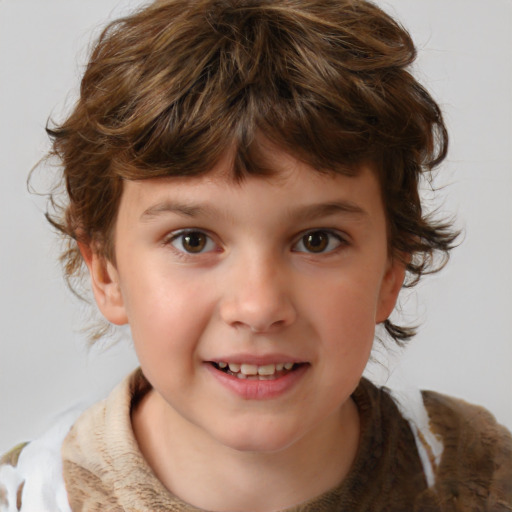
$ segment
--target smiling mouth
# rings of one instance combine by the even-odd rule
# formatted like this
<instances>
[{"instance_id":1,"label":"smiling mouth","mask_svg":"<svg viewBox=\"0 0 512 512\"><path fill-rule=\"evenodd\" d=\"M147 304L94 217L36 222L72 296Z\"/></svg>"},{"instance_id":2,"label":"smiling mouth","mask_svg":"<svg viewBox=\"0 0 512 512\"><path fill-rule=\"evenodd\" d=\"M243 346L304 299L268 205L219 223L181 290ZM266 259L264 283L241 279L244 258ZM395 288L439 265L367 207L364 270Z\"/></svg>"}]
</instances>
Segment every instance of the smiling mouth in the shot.
<instances>
[{"instance_id":1,"label":"smiling mouth","mask_svg":"<svg viewBox=\"0 0 512 512\"><path fill-rule=\"evenodd\" d=\"M296 370L306 363L293 363L289 362L285 363L270 364L264 365L258 365L243 363L227 363L221 361L210 363L218 370L228 375L230 375L239 379L256 380L274 380L286 375Z\"/></svg>"}]
</instances>

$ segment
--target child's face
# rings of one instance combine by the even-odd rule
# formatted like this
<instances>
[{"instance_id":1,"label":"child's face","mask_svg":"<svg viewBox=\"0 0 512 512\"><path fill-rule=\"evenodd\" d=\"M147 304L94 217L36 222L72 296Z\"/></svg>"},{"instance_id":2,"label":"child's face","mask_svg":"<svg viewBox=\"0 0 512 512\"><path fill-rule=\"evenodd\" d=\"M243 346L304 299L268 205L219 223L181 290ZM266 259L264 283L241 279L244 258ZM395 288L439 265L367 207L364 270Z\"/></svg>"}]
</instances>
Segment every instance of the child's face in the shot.
<instances>
[{"instance_id":1,"label":"child's face","mask_svg":"<svg viewBox=\"0 0 512 512\"><path fill-rule=\"evenodd\" d=\"M371 351L376 323L386 320L393 307L404 276L403 266L388 256L386 224L378 182L373 172L364 167L356 177L321 175L279 150L273 155L273 165L279 172L271 178L249 177L239 186L226 177L221 164L206 177L158 179L125 183L115 230L116 267L108 263L106 273L97 265L91 265L96 296L103 314L114 323L129 323L142 369L170 416L199 427L200 432L216 442L241 450L273 451L281 449L312 433L341 412L358 383ZM239 364L250 375L240 379ZM262 377L252 375L258 369Z\"/></svg>"}]
</instances>

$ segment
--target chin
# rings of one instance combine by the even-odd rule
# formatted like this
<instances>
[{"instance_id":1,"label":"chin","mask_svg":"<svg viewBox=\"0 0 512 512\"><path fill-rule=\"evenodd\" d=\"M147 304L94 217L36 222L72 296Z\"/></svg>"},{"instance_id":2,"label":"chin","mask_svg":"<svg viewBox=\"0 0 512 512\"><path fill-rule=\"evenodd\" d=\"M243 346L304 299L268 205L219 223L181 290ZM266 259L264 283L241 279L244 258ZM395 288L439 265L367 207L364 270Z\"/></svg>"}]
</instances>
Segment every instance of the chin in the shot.
<instances>
[{"instance_id":1,"label":"chin","mask_svg":"<svg viewBox=\"0 0 512 512\"><path fill-rule=\"evenodd\" d=\"M276 453L284 450L296 442L301 436L296 432L285 432L274 429L258 429L258 432L250 428L236 432L232 430L223 433L223 435L217 436L217 440L224 445L236 451L250 453Z\"/></svg>"}]
</instances>

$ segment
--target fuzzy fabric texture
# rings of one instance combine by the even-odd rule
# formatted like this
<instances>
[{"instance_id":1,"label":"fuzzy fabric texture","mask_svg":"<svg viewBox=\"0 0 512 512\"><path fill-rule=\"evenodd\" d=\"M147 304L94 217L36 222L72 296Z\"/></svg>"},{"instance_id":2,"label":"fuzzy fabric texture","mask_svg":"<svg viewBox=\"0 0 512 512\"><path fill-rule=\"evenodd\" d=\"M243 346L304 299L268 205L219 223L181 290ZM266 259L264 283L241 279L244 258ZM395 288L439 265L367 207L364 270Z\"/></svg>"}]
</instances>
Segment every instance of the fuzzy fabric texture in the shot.
<instances>
[{"instance_id":1,"label":"fuzzy fabric texture","mask_svg":"<svg viewBox=\"0 0 512 512\"><path fill-rule=\"evenodd\" d=\"M64 439L72 426L85 407L77 407L64 413L52 427L40 438L29 443L24 443L16 447L0 459L0 512L71 512L68 502L67 493L62 475L63 471L60 451Z\"/></svg>"},{"instance_id":2,"label":"fuzzy fabric texture","mask_svg":"<svg viewBox=\"0 0 512 512\"><path fill-rule=\"evenodd\" d=\"M501 512L512 511L512 437L485 409L434 392L422 392L422 398L430 422L427 433L424 426L413 428L401 412L407 404L398 406L387 390L378 388L363 379L353 396L361 416L361 438L358 452L350 472L339 486L303 504L290 508L286 512L385 512L469 512L484 511ZM151 511L196 512L200 510L173 496L157 479L139 451L131 426L130 413L132 408L150 388L139 369L119 385L107 399L91 407L74 423L65 439L61 442L72 421L62 422L51 436L19 448L3 459L0 468L0 511L47 512L94 512ZM430 482L425 473L425 461L419 456L418 447L424 444L427 454L430 445L424 434L437 437L443 450L431 451L433 477ZM35 505L27 489L35 487L42 472L46 475L46 497L39 495L45 508ZM57 453L62 445L62 459ZM33 469L26 473L27 465Z\"/></svg>"}]
</instances>

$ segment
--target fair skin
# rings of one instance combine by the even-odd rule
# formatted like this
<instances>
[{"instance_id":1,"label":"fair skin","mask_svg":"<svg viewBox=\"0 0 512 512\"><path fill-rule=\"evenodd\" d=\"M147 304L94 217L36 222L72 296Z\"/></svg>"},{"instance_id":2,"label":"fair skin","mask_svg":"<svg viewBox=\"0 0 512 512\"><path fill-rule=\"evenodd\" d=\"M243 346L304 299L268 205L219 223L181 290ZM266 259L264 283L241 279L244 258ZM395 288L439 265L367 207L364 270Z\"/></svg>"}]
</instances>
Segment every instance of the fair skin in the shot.
<instances>
[{"instance_id":1,"label":"fair skin","mask_svg":"<svg viewBox=\"0 0 512 512\"><path fill-rule=\"evenodd\" d=\"M370 355L376 325L386 319L394 307L404 276L404 266L388 254L386 223L378 181L369 167L362 166L356 176L319 174L281 150L273 150L271 162L277 174L270 177L248 177L238 185L229 176L229 159L224 159L206 177L158 179L125 183L115 228L115 266L87 247L81 248L90 271L96 300L105 318L116 324L129 324L142 370L153 387L132 414L132 423L141 451L159 479L176 495L197 507L220 512L278 510L308 500L338 484L346 476L357 453L360 418L351 397Z\"/></svg>"}]
</instances>

